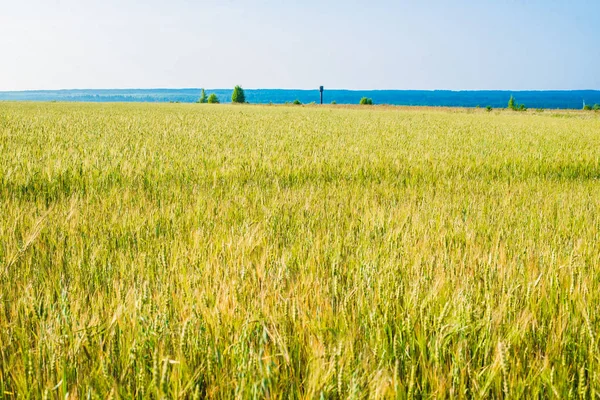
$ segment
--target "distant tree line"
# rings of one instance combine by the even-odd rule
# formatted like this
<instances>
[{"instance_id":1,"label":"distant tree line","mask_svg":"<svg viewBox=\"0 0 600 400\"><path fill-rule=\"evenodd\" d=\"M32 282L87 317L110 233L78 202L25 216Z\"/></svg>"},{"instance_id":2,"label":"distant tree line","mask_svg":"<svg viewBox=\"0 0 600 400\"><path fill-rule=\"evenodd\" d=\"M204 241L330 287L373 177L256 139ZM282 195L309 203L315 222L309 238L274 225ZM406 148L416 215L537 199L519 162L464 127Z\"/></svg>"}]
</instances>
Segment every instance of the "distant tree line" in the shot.
<instances>
[{"instance_id":1,"label":"distant tree line","mask_svg":"<svg viewBox=\"0 0 600 400\"><path fill-rule=\"evenodd\" d=\"M584 110L589 111L593 110L594 111L599 111L600 109L600 104L594 104L593 106L588 104L584 104L583 109Z\"/></svg>"},{"instance_id":2,"label":"distant tree line","mask_svg":"<svg viewBox=\"0 0 600 400\"><path fill-rule=\"evenodd\" d=\"M527 109L527 107L523 104L518 104L515 99L513 95L511 95L509 100L508 103L508 108L514 111L526 111Z\"/></svg>"},{"instance_id":3,"label":"distant tree line","mask_svg":"<svg viewBox=\"0 0 600 400\"><path fill-rule=\"evenodd\" d=\"M197 103L204 104L206 103L211 104L219 104L220 102L219 98L215 93L211 93L208 97L203 87L201 91L200 97ZM237 84L234 89L232 95L232 103L237 103L241 104L246 102L245 94L243 88Z\"/></svg>"},{"instance_id":4,"label":"distant tree line","mask_svg":"<svg viewBox=\"0 0 600 400\"><path fill-rule=\"evenodd\" d=\"M204 88L201 88L200 96L197 103L204 104L206 103L211 104L217 104L221 102L218 97L215 93L207 94ZM248 103L246 100L245 93L242 87L238 85L236 85L233 90L231 102L235 104L241 104ZM359 102L360 105L374 105L372 98L362 97ZM291 103L294 105L302 105L302 103L298 98ZM330 103L334 105L338 103L335 100ZM289 102L284 103L289 105ZM309 104L316 104L316 102L312 102L314 103Z\"/></svg>"},{"instance_id":5,"label":"distant tree line","mask_svg":"<svg viewBox=\"0 0 600 400\"><path fill-rule=\"evenodd\" d=\"M236 104L242 104L247 103L244 90L241 86L236 85L233 90L231 98L231 103ZM199 99L198 99L197 103L202 103L217 104L221 101L215 93L207 94L204 88L202 88ZM519 104L513 95L511 95L508 101L508 109L515 111L526 111L527 107L523 104ZM583 109L588 110L600 111L600 104L596 104L592 105L588 104L584 104ZM359 102L360 105L374 105L372 98L362 97ZM302 105L302 102L298 98L290 104ZM493 110L492 106L488 105L485 110L489 112ZM331 104L337 104L337 101L332 101ZM289 104L289 102L285 102L285 104ZM538 111L543 110L538 108ZM309 104L316 104L314 102ZM272 102L268 103L272 105Z\"/></svg>"}]
</instances>

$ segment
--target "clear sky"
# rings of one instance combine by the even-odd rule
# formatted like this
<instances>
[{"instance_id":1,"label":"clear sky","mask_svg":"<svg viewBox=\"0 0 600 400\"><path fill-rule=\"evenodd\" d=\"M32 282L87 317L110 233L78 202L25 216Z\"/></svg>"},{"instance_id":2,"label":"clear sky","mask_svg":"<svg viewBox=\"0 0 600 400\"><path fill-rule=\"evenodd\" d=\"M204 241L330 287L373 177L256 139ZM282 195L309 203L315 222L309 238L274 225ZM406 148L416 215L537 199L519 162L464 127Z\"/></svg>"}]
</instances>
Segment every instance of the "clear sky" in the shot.
<instances>
[{"instance_id":1,"label":"clear sky","mask_svg":"<svg viewBox=\"0 0 600 400\"><path fill-rule=\"evenodd\" d=\"M183 88L188 87L229 88L238 83L247 88L312 88L324 85L329 88L368 89L444 89L461 90L494 89L518 90L531 89L600 89L600 0L271 0L0 0L0 90L83 88Z\"/></svg>"}]
</instances>

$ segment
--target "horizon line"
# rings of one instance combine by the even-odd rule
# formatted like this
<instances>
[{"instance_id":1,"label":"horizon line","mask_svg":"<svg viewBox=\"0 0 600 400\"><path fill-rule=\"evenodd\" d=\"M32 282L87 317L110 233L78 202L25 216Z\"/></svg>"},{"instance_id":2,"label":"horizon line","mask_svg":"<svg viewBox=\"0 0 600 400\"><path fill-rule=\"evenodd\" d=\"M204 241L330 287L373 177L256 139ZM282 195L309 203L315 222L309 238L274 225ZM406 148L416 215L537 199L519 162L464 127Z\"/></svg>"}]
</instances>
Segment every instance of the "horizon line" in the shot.
<instances>
[{"instance_id":1,"label":"horizon line","mask_svg":"<svg viewBox=\"0 0 600 400\"><path fill-rule=\"evenodd\" d=\"M386 91L417 92L598 92L600 89L519 89L515 90L511 89L398 89L394 88L390 89L359 89L337 88L330 88L324 87L325 91L371 92ZM157 90L197 90L199 91L203 89L207 91L216 90L233 90L233 88L182 87L149 87L144 88L140 87L135 88L73 88L51 89L33 89L11 90L0 90L0 93L15 93L38 92L55 92L78 91L98 91ZM269 90L292 91L319 91L319 87L313 88L248 88L241 87L245 90Z\"/></svg>"}]
</instances>

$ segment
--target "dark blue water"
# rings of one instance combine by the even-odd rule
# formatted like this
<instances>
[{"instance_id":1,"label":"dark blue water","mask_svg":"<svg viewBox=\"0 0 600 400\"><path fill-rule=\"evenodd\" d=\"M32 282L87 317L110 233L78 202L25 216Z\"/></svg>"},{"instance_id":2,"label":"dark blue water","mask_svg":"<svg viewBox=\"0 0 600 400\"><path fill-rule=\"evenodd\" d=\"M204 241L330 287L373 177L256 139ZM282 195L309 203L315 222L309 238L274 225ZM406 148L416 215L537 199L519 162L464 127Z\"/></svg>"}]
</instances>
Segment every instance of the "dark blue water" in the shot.
<instances>
[{"instance_id":1,"label":"dark blue water","mask_svg":"<svg viewBox=\"0 0 600 400\"><path fill-rule=\"evenodd\" d=\"M339 104L357 104L363 96L371 98L375 104L427 106L486 107L506 107L510 96L514 95L517 102L530 108L567 109L581 109L584 104L600 104L600 91L589 90L585 91L435 91L393 90L361 91L341 90L324 90L324 103L335 101ZM112 89L108 90L76 90L42 91L0 92L0 100L27 101L133 102L176 102L189 103L196 102L200 94L200 89ZM251 103L280 104L293 101L297 99L303 103L319 102L319 90L262 89L246 89L246 100ZM207 90L207 94L216 93L221 102L230 102L232 89L214 89Z\"/></svg>"}]
</instances>

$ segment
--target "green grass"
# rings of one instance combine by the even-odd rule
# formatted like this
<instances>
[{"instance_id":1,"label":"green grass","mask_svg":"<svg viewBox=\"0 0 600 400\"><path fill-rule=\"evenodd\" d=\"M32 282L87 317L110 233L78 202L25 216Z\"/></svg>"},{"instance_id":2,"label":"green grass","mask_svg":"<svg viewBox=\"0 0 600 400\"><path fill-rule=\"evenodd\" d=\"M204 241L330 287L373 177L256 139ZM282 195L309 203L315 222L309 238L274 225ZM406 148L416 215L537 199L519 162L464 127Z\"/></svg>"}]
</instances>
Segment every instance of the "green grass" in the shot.
<instances>
[{"instance_id":1,"label":"green grass","mask_svg":"<svg viewBox=\"0 0 600 400\"><path fill-rule=\"evenodd\" d=\"M290 398L595 397L599 394L600 242L600 115L570 112L569 118L552 118L553 114L418 109L165 105L0 103L0 398Z\"/></svg>"}]
</instances>

